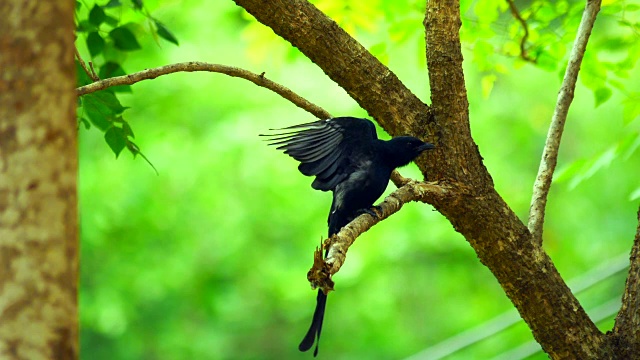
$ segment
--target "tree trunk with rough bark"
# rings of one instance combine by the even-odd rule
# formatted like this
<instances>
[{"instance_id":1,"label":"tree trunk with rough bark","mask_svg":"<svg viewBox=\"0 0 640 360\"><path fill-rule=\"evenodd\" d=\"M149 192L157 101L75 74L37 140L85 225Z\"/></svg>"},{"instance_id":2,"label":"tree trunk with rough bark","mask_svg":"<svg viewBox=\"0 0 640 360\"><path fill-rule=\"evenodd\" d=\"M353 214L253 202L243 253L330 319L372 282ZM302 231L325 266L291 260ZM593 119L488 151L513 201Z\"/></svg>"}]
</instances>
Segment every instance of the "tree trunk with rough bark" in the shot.
<instances>
[{"instance_id":1,"label":"tree trunk with rough bark","mask_svg":"<svg viewBox=\"0 0 640 360\"><path fill-rule=\"evenodd\" d=\"M78 276L77 166L77 126L75 118L76 97L75 92L75 68L73 58L74 24L73 19L74 1L43 1L3 0L0 4L0 12L3 16L0 27L0 359L78 359L78 323L77 300Z\"/></svg>"}]
</instances>

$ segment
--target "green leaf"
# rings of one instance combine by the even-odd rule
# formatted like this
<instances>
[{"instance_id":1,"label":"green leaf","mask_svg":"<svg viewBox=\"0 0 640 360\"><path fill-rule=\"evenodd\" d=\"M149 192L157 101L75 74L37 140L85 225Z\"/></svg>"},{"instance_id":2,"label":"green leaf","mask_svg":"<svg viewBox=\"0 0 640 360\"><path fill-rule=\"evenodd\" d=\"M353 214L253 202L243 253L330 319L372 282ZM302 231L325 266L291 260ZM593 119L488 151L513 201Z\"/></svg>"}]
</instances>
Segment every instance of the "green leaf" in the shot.
<instances>
[{"instance_id":1,"label":"green leaf","mask_svg":"<svg viewBox=\"0 0 640 360\"><path fill-rule=\"evenodd\" d=\"M102 23L103 23L106 17L106 15L104 11L101 7L96 4L95 4L93 8L91 10L89 14L89 21L96 26L98 26Z\"/></svg>"},{"instance_id":2,"label":"green leaf","mask_svg":"<svg viewBox=\"0 0 640 360\"><path fill-rule=\"evenodd\" d=\"M170 32L166 26L159 21L155 19L154 20L157 30L157 34L162 38L178 46L179 44L177 38Z\"/></svg>"},{"instance_id":3,"label":"green leaf","mask_svg":"<svg viewBox=\"0 0 640 360\"><path fill-rule=\"evenodd\" d=\"M100 36L98 32L94 31L89 34L86 41L89 52L92 57L99 55L104 49L105 43L104 39Z\"/></svg>"},{"instance_id":4,"label":"green leaf","mask_svg":"<svg viewBox=\"0 0 640 360\"><path fill-rule=\"evenodd\" d=\"M122 106L116 96L108 90L104 90L95 93L87 94L82 97L82 108L93 124L100 129L104 131L111 127L117 115L121 114L126 108Z\"/></svg>"},{"instance_id":5,"label":"green leaf","mask_svg":"<svg viewBox=\"0 0 640 360\"><path fill-rule=\"evenodd\" d=\"M612 95L612 90L606 87L600 87L594 91L595 101L595 107L599 106L608 100Z\"/></svg>"},{"instance_id":6,"label":"green leaf","mask_svg":"<svg viewBox=\"0 0 640 360\"><path fill-rule=\"evenodd\" d=\"M123 119L122 120L122 128L125 135L125 136L133 138L135 138L134 134L128 122Z\"/></svg>"},{"instance_id":7,"label":"green leaf","mask_svg":"<svg viewBox=\"0 0 640 360\"><path fill-rule=\"evenodd\" d=\"M136 39L135 35L127 28L122 26L112 30L108 35L113 39L115 47L121 50L127 51L131 51L140 49L141 47Z\"/></svg>"},{"instance_id":8,"label":"green leaf","mask_svg":"<svg viewBox=\"0 0 640 360\"><path fill-rule=\"evenodd\" d=\"M101 67L98 75L101 79L105 79L113 77L126 75L125 71L122 68L119 64L113 61L108 61ZM132 91L130 85L119 85L121 86L116 86L109 88L114 92L124 92L131 93Z\"/></svg>"},{"instance_id":9,"label":"green leaf","mask_svg":"<svg viewBox=\"0 0 640 360\"><path fill-rule=\"evenodd\" d=\"M111 0L105 5L103 6L106 8L110 8L122 6L120 0Z\"/></svg>"},{"instance_id":10,"label":"green leaf","mask_svg":"<svg viewBox=\"0 0 640 360\"><path fill-rule=\"evenodd\" d=\"M82 7L82 3L81 2L76 0L76 6L75 10L77 11L78 10Z\"/></svg>"},{"instance_id":11,"label":"green leaf","mask_svg":"<svg viewBox=\"0 0 640 360\"><path fill-rule=\"evenodd\" d=\"M133 5L136 10L141 10L143 7L143 1L141 0L132 0Z\"/></svg>"},{"instance_id":12,"label":"green leaf","mask_svg":"<svg viewBox=\"0 0 640 360\"><path fill-rule=\"evenodd\" d=\"M105 47L105 48L101 56L107 62L109 61L117 63L123 63L127 58L127 52L117 49L112 41L107 41Z\"/></svg>"},{"instance_id":13,"label":"green leaf","mask_svg":"<svg viewBox=\"0 0 640 360\"><path fill-rule=\"evenodd\" d=\"M101 130L104 131L111 126L111 119L113 118L113 114L111 110L105 105L94 97L93 94L87 94L82 97L82 108L87 116L88 116L91 123Z\"/></svg>"},{"instance_id":14,"label":"green leaf","mask_svg":"<svg viewBox=\"0 0 640 360\"><path fill-rule=\"evenodd\" d=\"M133 154L134 158L138 155L140 155L153 169L156 173L158 176L159 174L155 167L143 153L142 153L137 145L131 141L127 140L127 144L126 144L129 151Z\"/></svg>"},{"instance_id":15,"label":"green leaf","mask_svg":"<svg viewBox=\"0 0 640 360\"><path fill-rule=\"evenodd\" d=\"M122 68L118 63L112 61L108 61L110 62L107 62L100 68L99 75L101 79L105 79L117 76L127 75L126 74Z\"/></svg>"},{"instance_id":16,"label":"green leaf","mask_svg":"<svg viewBox=\"0 0 640 360\"><path fill-rule=\"evenodd\" d=\"M115 154L117 158L126 145L127 140L122 129L115 126L112 126L106 131L104 136L107 143L111 149Z\"/></svg>"},{"instance_id":17,"label":"green leaf","mask_svg":"<svg viewBox=\"0 0 640 360\"><path fill-rule=\"evenodd\" d=\"M119 20L111 16L107 15L104 22L110 26L115 27L117 27Z\"/></svg>"},{"instance_id":18,"label":"green leaf","mask_svg":"<svg viewBox=\"0 0 640 360\"><path fill-rule=\"evenodd\" d=\"M87 20L81 20L78 24L77 29L75 29L79 32L88 32L95 31L97 30L96 26L91 23Z\"/></svg>"},{"instance_id":19,"label":"green leaf","mask_svg":"<svg viewBox=\"0 0 640 360\"><path fill-rule=\"evenodd\" d=\"M100 101L107 106L112 110L113 114L118 115L122 113L122 112L128 108L122 106L120 102L117 98L114 93L108 90L104 90L92 94Z\"/></svg>"}]
</instances>

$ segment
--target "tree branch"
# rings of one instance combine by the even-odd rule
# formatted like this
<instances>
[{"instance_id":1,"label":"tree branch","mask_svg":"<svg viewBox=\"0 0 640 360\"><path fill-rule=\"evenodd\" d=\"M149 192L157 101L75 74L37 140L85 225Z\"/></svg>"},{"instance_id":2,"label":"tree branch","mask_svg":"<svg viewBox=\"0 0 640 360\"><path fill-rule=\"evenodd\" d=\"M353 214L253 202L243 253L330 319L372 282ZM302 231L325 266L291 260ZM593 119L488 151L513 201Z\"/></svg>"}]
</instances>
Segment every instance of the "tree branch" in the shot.
<instances>
[{"instance_id":1,"label":"tree branch","mask_svg":"<svg viewBox=\"0 0 640 360\"><path fill-rule=\"evenodd\" d=\"M437 130L438 147L427 156L434 163L433 167L424 169L430 174L429 180L443 180L475 185L481 188L493 188L493 182L483 163L477 147L471 135L469 116L469 106L462 64L463 58L461 49L459 31L461 24L459 9L459 1L449 1L433 0L427 2L427 10L424 21L426 46L426 56L431 96L430 118Z\"/></svg>"},{"instance_id":2,"label":"tree branch","mask_svg":"<svg viewBox=\"0 0 640 360\"><path fill-rule=\"evenodd\" d=\"M98 81L100 80L98 76L96 75L94 71L90 71L87 67L86 64L80 55L78 49L74 45L74 50L75 56L83 69L89 78L90 78L94 81Z\"/></svg>"},{"instance_id":3,"label":"tree branch","mask_svg":"<svg viewBox=\"0 0 640 360\"><path fill-rule=\"evenodd\" d=\"M532 200L530 208L528 227L532 235L532 240L538 244L542 244L542 237L546 203L556 165L560 143L569 108L574 97L574 92L579 71L589 38L601 5L601 0L588 0L582 18L572 50L552 118L537 176L534 185Z\"/></svg>"},{"instance_id":4,"label":"tree branch","mask_svg":"<svg viewBox=\"0 0 640 360\"><path fill-rule=\"evenodd\" d=\"M511 12L514 17L521 25L524 31L524 34L520 42L520 57L524 60L535 64L538 61L534 58L530 57L525 46L527 40L529 36L529 32L528 25L524 19L521 15L515 4L513 0L506 0L509 6Z\"/></svg>"},{"instance_id":5,"label":"tree branch","mask_svg":"<svg viewBox=\"0 0 640 360\"><path fill-rule=\"evenodd\" d=\"M359 236L378 223L399 211L407 203L413 201L429 202L435 199L442 201L455 201L451 198L461 191L452 191L452 186L434 183L420 182L414 180L403 178L407 181L404 185L386 197L384 201L378 205L377 217L373 217L369 214L363 214L357 217L333 236L325 240L322 248L318 248L314 254L314 265L309 271L307 276L313 288L320 287L326 292L333 290L333 282L330 277L338 272L346 259L346 254L349 248ZM324 249L328 249L327 256L323 259Z\"/></svg>"},{"instance_id":6,"label":"tree branch","mask_svg":"<svg viewBox=\"0 0 640 360\"><path fill-rule=\"evenodd\" d=\"M552 358L593 358L598 356L605 343L604 336L593 323L561 277L550 258L541 247L531 241L531 235L526 227L495 190L491 177L482 163L482 159L470 134L467 94L465 89L459 29L461 25L459 0L428 0L424 24L427 44L427 58L432 100L430 117L437 123L441 154L437 153L436 179L453 176L453 181L467 185L470 191L454 197L455 202L433 200L431 204L447 218L458 232L462 233L476 252L481 262L489 268L532 331L535 338Z\"/></svg>"},{"instance_id":7,"label":"tree branch","mask_svg":"<svg viewBox=\"0 0 640 360\"><path fill-rule=\"evenodd\" d=\"M197 62L187 62L185 63L178 63L145 70L131 74L105 79L77 88L75 93L80 96L111 87L121 85L131 85L140 81L157 78L157 77L178 72L193 72L200 71L222 73L234 77L242 78L250 81L257 85L273 91L293 103L297 106L311 113L321 119L326 119L332 117L329 113L323 109L306 100L287 88L266 78L263 73L257 74L240 68L216 64Z\"/></svg>"},{"instance_id":8,"label":"tree branch","mask_svg":"<svg viewBox=\"0 0 640 360\"><path fill-rule=\"evenodd\" d=\"M337 83L392 136L405 135L412 135L425 139L434 133L428 126L428 106L407 89L392 71L383 64L332 20L306 0L233 0L270 29L297 48L324 71L331 79Z\"/></svg>"},{"instance_id":9,"label":"tree branch","mask_svg":"<svg viewBox=\"0 0 640 360\"><path fill-rule=\"evenodd\" d=\"M437 144L437 148L416 161L423 174L443 188L450 184L464 184L464 187L449 185L447 196L433 196L428 201L451 222L456 231L462 233L476 252L481 262L490 269L531 329L536 339L550 356L557 358L592 358L603 349L604 336L589 318L558 272L548 255L531 241L531 233L495 190L470 131L467 96L464 80L459 30L461 24L459 0L428 0L425 21L428 66L432 104L429 108L407 90L393 74L331 20L305 0L234 0L276 33L297 47L342 87L392 135L411 134L424 138L428 135L430 142ZM329 275L331 267L323 270ZM317 278L313 273L308 277Z\"/></svg>"},{"instance_id":10,"label":"tree branch","mask_svg":"<svg viewBox=\"0 0 640 360\"><path fill-rule=\"evenodd\" d=\"M617 341L621 350L626 352L631 359L633 354L638 354L640 351L638 344L640 344L640 207L637 214L638 223L633 246L631 252L629 274L626 281L624 294L622 300L622 306L616 318L614 327L611 334Z\"/></svg>"}]
</instances>

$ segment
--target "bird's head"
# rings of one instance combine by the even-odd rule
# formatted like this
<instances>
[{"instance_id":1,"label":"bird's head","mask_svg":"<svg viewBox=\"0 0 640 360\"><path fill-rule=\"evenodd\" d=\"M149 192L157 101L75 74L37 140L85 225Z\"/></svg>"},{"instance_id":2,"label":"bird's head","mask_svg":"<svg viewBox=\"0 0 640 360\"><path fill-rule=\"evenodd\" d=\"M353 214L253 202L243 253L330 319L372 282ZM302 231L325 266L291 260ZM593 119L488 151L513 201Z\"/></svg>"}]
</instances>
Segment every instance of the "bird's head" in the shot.
<instances>
[{"instance_id":1,"label":"bird's head","mask_svg":"<svg viewBox=\"0 0 640 360\"><path fill-rule=\"evenodd\" d=\"M390 160L395 164L394 168L406 165L413 160L424 151L434 149L435 145L423 141L417 138L410 136L400 136L391 139L387 143L388 155L390 155Z\"/></svg>"}]
</instances>

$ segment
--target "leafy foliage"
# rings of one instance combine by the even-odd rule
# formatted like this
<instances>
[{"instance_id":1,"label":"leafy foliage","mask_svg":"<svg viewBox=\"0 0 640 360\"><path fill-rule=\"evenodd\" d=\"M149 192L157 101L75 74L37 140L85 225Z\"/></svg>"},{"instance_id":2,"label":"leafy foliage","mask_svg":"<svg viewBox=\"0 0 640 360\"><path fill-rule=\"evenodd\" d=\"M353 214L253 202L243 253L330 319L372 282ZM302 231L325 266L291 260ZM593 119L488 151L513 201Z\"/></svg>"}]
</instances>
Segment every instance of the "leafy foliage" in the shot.
<instances>
[{"instance_id":1,"label":"leafy foliage","mask_svg":"<svg viewBox=\"0 0 640 360\"><path fill-rule=\"evenodd\" d=\"M76 15L78 42L83 37L90 59L90 74L80 64L80 59L76 59L79 86L86 85L92 82L92 78L104 78L126 75L122 65L127 53L143 49L139 40L144 34L142 23L146 22L155 38L160 37L178 46L178 40L165 25L151 15L141 0L133 0L128 6L117 0L112 0L103 6L96 3L76 2ZM125 147L135 156L139 154L153 167L132 140L134 136L130 124L122 117L126 107L122 106L116 92L132 92L131 86L119 86L85 95L79 100L78 121L88 130L92 124L104 133L104 140L117 157ZM136 20L122 24L124 18L131 18Z\"/></svg>"}]
</instances>

